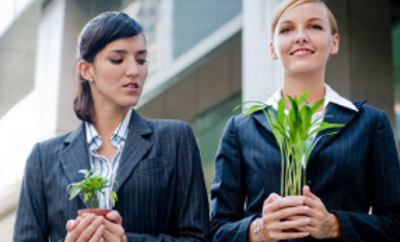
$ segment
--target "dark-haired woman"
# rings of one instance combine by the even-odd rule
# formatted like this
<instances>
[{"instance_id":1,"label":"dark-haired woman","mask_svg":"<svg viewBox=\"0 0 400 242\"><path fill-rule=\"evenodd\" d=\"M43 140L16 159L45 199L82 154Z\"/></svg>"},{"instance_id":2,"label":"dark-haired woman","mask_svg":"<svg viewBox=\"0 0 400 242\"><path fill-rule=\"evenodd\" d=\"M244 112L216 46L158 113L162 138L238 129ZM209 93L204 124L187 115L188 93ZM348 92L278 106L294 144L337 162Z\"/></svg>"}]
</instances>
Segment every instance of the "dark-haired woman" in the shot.
<instances>
[{"instance_id":1,"label":"dark-haired woman","mask_svg":"<svg viewBox=\"0 0 400 242\"><path fill-rule=\"evenodd\" d=\"M147 74L146 51L146 41L140 25L133 19L123 13L109 12L100 15L90 21L81 32L78 49L78 67L80 75L74 106L75 113L82 122L78 129L62 136L39 143L34 148L27 162L21 192L14 233L14 242L30 241L140 241L206 241L208 233L208 208L206 191L198 149L191 129L187 124L176 121L146 119L131 109L139 100ZM112 189L117 192L118 200L113 210L103 217L88 213L76 218L78 209L83 209L86 205L80 197L70 201L66 189L67 185L82 180L83 176L78 171L83 169L92 170L108 179L118 181ZM99 193L100 207L110 209L110 198Z\"/></svg>"}]
</instances>

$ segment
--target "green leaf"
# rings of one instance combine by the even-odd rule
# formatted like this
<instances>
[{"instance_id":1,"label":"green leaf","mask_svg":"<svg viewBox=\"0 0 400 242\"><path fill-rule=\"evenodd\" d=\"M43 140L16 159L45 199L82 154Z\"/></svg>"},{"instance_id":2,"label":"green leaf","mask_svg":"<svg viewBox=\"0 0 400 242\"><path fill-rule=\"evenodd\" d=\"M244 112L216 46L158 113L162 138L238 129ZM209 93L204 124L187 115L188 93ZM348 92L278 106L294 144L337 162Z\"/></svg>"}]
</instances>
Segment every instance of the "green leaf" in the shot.
<instances>
[{"instance_id":1,"label":"green leaf","mask_svg":"<svg viewBox=\"0 0 400 242\"><path fill-rule=\"evenodd\" d=\"M250 115L255 112L264 108L266 106L262 105L254 105L252 106L246 110L244 114L242 115L245 117Z\"/></svg>"},{"instance_id":2,"label":"green leaf","mask_svg":"<svg viewBox=\"0 0 400 242\"><path fill-rule=\"evenodd\" d=\"M282 124L284 123L285 115L286 117L285 112L285 102L283 98L281 98L278 103L278 108L277 113L278 121L281 125Z\"/></svg>"},{"instance_id":3,"label":"green leaf","mask_svg":"<svg viewBox=\"0 0 400 242\"><path fill-rule=\"evenodd\" d=\"M310 91L310 89L308 89L298 100L298 103L299 107L302 103L303 105L303 103L306 99L306 98L308 95Z\"/></svg>"},{"instance_id":4,"label":"green leaf","mask_svg":"<svg viewBox=\"0 0 400 242\"><path fill-rule=\"evenodd\" d=\"M323 106L324 100L325 99L322 99L318 101L312 106L311 110L313 115L315 112L316 114L316 112L321 106L322 104Z\"/></svg>"},{"instance_id":5,"label":"green leaf","mask_svg":"<svg viewBox=\"0 0 400 242\"><path fill-rule=\"evenodd\" d=\"M70 196L69 200L71 200L77 196L81 191L81 189L76 187L77 188L72 188L70 192Z\"/></svg>"}]
</instances>

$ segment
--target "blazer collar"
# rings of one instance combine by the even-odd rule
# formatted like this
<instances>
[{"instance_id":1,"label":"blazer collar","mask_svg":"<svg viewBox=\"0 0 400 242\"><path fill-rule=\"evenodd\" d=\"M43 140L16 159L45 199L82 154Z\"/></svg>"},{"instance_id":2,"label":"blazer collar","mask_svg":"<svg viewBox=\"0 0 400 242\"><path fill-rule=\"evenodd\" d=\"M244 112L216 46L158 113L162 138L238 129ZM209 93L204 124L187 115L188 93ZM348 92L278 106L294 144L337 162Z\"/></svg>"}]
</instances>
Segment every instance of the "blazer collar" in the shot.
<instances>
[{"instance_id":1,"label":"blazer collar","mask_svg":"<svg viewBox=\"0 0 400 242\"><path fill-rule=\"evenodd\" d=\"M363 105L365 104L366 100L361 100L363 101L353 102L354 106L359 110L358 112L350 109L346 108L334 103L330 103L328 106L327 111L325 115L323 121L323 122L344 124L345 127L333 129L329 129L318 133L314 140L319 140L309 157L309 165L314 156L325 146L339 134L345 130L347 125L355 118L360 111ZM332 135L326 135L332 132L338 132Z\"/></svg>"},{"instance_id":2,"label":"blazer collar","mask_svg":"<svg viewBox=\"0 0 400 242\"><path fill-rule=\"evenodd\" d=\"M338 123L346 125L345 127L336 129L330 129L324 132L318 133L315 139L320 139L314 148L309 158L309 163L319 150L320 150L339 134L356 116L358 112L354 110L346 108L334 103L329 103L324 117L324 121L332 123ZM270 132L272 133L271 128L263 112L260 110L251 116L260 124ZM359 110L361 110L361 107L365 104L366 100L354 102L354 106ZM336 131L338 132L333 135L326 135L325 134ZM323 137L320 136L324 135Z\"/></svg>"},{"instance_id":3,"label":"blazer collar","mask_svg":"<svg viewBox=\"0 0 400 242\"><path fill-rule=\"evenodd\" d=\"M143 156L147 154L153 144L144 137L151 134L152 130L147 120L138 114L136 111L132 110L131 119L129 125L129 133L122 154L116 177L117 185L112 188L117 192L123 184L143 157ZM84 169L90 170L88 150L86 142L85 124L83 122L79 127L68 135L64 141L65 149L59 153L59 157L60 163L69 182L69 184L81 181L85 177L77 171ZM83 195L79 194L82 201L84 201Z\"/></svg>"},{"instance_id":4,"label":"blazer collar","mask_svg":"<svg viewBox=\"0 0 400 242\"><path fill-rule=\"evenodd\" d=\"M141 116L134 110L132 110L132 114L129 126L129 131L122 154L119 166L117 172L116 177L117 185L112 188L117 193L119 189L124 183L142 159L150 150L153 145L147 137L153 133L152 128L149 124L149 121Z\"/></svg>"}]
</instances>

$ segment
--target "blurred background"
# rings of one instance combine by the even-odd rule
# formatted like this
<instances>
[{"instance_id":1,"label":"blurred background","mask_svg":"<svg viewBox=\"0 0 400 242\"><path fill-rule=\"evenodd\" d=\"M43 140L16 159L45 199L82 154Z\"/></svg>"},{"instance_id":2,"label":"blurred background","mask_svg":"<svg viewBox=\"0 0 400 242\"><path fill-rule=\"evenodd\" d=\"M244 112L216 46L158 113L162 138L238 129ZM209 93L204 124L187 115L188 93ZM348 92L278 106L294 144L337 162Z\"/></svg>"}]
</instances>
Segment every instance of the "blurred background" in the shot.
<instances>
[{"instance_id":1,"label":"blurred background","mask_svg":"<svg viewBox=\"0 0 400 242\"><path fill-rule=\"evenodd\" d=\"M245 100L264 100L282 85L280 64L271 60L269 52L270 20L274 10L283 0L2 0L0 4L0 241L12 241L12 233L21 180L26 159L35 143L74 130L79 123L72 110L72 101L75 84L75 58L77 38L80 31L87 21L103 11L124 11L139 21L144 27L148 42L150 74L141 100L136 109L145 117L179 119L190 123L194 131L201 151L202 160L208 189L214 176L214 157L222 131L235 106ZM327 77L327 83L349 100L367 99L369 104L386 111L391 121L398 141L400 140L400 1L393 0L325 0L327 4L337 17L341 36L340 54L330 60Z\"/></svg>"}]
</instances>

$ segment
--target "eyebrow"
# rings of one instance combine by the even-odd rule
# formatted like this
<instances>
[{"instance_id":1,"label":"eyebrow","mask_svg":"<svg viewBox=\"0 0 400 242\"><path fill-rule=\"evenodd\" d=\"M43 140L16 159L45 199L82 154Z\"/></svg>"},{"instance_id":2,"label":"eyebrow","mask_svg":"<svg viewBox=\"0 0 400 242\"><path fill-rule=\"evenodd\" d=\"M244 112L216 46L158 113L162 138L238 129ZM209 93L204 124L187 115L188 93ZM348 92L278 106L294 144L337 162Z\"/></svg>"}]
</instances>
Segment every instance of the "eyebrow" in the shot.
<instances>
[{"instance_id":1,"label":"eyebrow","mask_svg":"<svg viewBox=\"0 0 400 242\"><path fill-rule=\"evenodd\" d=\"M314 17L309 19L308 18L307 22L311 22L317 20L324 22L323 19L322 19L318 17ZM295 21L289 20L284 20L286 21L282 21L279 25L284 24L290 24L294 22Z\"/></svg>"},{"instance_id":2,"label":"eyebrow","mask_svg":"<svg viewBox=\"0 0 400 242\"><path fill-rule=\"evenodd\" d=\"M111 53L125 54L128 52L125 50L114 50L110 52L113 52ZM144 55L142 54L147 54L147 50L140 50L135 53L135 54Z\"/></svg>"}]
</instances>

